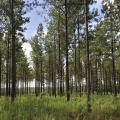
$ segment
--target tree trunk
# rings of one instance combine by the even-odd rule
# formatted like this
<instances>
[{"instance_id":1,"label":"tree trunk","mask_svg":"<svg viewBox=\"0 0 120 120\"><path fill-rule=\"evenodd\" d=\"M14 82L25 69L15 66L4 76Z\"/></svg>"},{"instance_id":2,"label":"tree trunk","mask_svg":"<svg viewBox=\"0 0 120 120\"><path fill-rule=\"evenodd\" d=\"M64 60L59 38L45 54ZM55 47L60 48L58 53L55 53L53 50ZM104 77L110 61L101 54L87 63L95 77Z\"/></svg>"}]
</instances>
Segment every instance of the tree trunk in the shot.
<instances>
[{"instance_id":1,"label":"tree trunk","mask_svg":"<svg viewBox=\"0 0 120 120\"><path fill-rule=\"evenodd\" d=\"M42 68L43 64L42 66L42 55L41 58L41 64L40 75L41 87L41 94L43 91L42 87L43 89L43 80L42 73L43 75L42 70L43 72Z\"/></svg>"},{"instance_id":2,"label":"tree trunk","mask_svg":"<svg viewBox=\"0 0 120 120\"><path fill-rule=\"evenodd\" d=\"M1 69L2 65L2 61L1 52L0 50L0 97L1 95L1 84L2 72L1 74L2 70Z\"/></svg>"},{"instance_id":3,"label":"tree trunk","mask_svg":"<svg viewBox=\"0 0 120 120\"><path fill-rule=\"evenodd\" d=\"M9 91L8 86L9 88L8 84L9 78L9 35L8 33L7 46L7 57L6 70L6 96L10 95L9 94Z\"/></svg>"},{"instance_id":4,"label":"tree trunk","mask_svg":"<svg viewBox=\"0 0 120 120\"><path fill-rule=\"evenodd\" d=\"M114 87L114 91L113 91L115 96L117 96L116 82L116 79L115 70L116 72L115 67L115 62L114 49L114 41L112 37L112 44L111 42L112 46L111 44L112 49L111 47L112 57L112 79Z\"/></svg>"},{"instance_id":5,"label":"tree trunk","mask_svg":"<svg viewBox=\"0 0 120 120\"><path fill-rule=\"evenodd\" d=\"M11 97L12 103L15 99L16 95L16 57L15 50L16 52L15 48L16 50L15 36L15 28L14 21L15 23L14 18L14 0L11 0L11 22L12 28L11 26L12 30L12 90Z\"/></svg>"},{"instance_id":6,"label":"tree trunk","mask_svg":"<svg viewBox=\"0 0 120 120\"><path fill-rule=\"evenodd\" d=\"M68 61L68 42L69 44L68 39L68 11L67 4L67 0L65 0L65 28L66 32L64 33L66 33L65 37L66 35L65 41L66 39L66 89L67 97L67 101L71 100L70 99L70 95L69 86L69 68L68 64L69 66Z\"/></svg>"},{"instance_id":7,"label":"tree trunk","mask_svg":"<svg viewBox=\"0 0 120 120\"><path fill-rule=\"evenodd\" d=\"M74 59L75 61L74 62L75 89L77 94L77 83L79 82L77 81L77 63L76 62L77 62L76 57L77 55L76 55L76 38L74 34L74 40L75 40L75 51L74 52L75 52L75 56L74 56ZM75 33L74 33L75 34Z\"/></svg>"},{"instance_id":8,"label":"tree trunk","mask_svg":"<svg viewBox=\"0 0 120 120\"><path fill-rule=\"evenodd\" d=\"M51 77L51 67L50 63L51 65L50 54L50 50L49 53L49 57L48 64L49 68L47 69L49 69L49 73L47 74L49 74L48 79L48 92L50 96L51 94L51 88L50 90L51 82L50 84L51 80L50 81ZM50 49L50 48L49 47L49 49Z\"/></svg>"},{"instance_id":9,"label":"tree trunk","mask_svg":"<svg viewBox=\"0 0 120 120\"><path fill-rule=\"evenodd\" d=\"M56 46L55 37L54 40L54 95L56 98Z\"/></svg>"},{"instance_id":10,"label":"tree trunk","mask_svg":"<svg viewBox=\"0 0 120 120\"><path fill-rule=\"evenodd\" d=\"M84 0L85 8L85 26L86 30L85 28L85 33L86 37L85 35L86 39L86 47L87 61L87 112L90 112L91 110L90 97L90 66L89 53L89 46L88 33L88 14L89 10L88 12L89 7L88 9L88 4L87 0Z\"/></svg>"},{"instance_id":11,"label":"tree trunk","mask_svg":"<svg viewBox=\"0 0 120 120\"><path fill-rule=\"evenodd\" d=\"M37 59L35 62L35 70L36 74L35 79L35 93L37 97L39 93L38 92L38 87L39 83L38 85L39 74L38 61Z\"/></svg>"}]
</instances>

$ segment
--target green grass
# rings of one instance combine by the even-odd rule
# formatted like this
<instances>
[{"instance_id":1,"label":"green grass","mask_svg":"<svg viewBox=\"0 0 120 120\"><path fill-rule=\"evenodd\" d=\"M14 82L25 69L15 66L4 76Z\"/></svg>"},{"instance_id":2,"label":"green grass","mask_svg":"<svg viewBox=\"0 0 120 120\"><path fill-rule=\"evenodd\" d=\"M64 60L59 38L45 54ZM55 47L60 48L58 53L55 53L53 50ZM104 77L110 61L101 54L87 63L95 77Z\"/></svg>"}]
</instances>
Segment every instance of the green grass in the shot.
<instances>
[{"instance_id":1,"label":"green grass","mask_svg":"<svg viewBox=\"0 0 120 120\"><path fill-rule=\"evenodd\" d=\"M0 120L120 120L120 96L115 97L108 95L110 96L99 96L95 95L91 97L92 111L91 113L86 113L86 96L84 96L81 98L77 96L72 96L71 101L69 102L66 101L66 97L57 97L57 98L46 96L48 95L41 97L37 97L37 99L34 95L31 95L27 96L22 96L17 97L14 103L11 103L10 99L5 97L1 97L0 100Z\"/></svg>"}]
</instances>

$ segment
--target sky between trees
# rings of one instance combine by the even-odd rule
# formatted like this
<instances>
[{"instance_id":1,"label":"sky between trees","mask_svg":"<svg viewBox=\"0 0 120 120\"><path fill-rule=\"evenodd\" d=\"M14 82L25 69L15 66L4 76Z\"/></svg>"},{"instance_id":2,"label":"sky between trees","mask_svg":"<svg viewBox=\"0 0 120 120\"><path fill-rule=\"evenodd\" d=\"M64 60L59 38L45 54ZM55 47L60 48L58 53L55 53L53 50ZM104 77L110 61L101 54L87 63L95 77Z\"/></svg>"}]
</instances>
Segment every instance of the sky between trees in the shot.
<instances>
[{"instance_id":1,"label":"sky between trees","mask_svg":"<svg viewBox=\"0 0 120 120\"><path fill-rule=\"evenodd\" d=\"M45 19L49 19L49 17L46 12L46 11L41 8L43 7L38 7L36 8L35 8L31 11L26 14L25 16L30 18L30 22L24 25L24 27L28 28L27 29L24 33L25 37L28 41L28 42L23 44L23 49L25 52L25 54L28 58L29 62L31 61L30 54L32 50L31 45L29 43L29 39L35 35L36 33L37 28L40 22L41 23L42 23L44 27L44 32L46 35L47 31L47 25ZM100 16L101 14L102 0L96 0L97 2L97 3L93 5L95 6L91 6L91 9L96 8L98 9ZM42 0L38 0L41 2L39 3L44 3L44 1ZM28 0L24 0L26 1ZM32 1L34 0L30 0ZM112 1L114 0L110 0Z\"/></svg>"}]
</instances>

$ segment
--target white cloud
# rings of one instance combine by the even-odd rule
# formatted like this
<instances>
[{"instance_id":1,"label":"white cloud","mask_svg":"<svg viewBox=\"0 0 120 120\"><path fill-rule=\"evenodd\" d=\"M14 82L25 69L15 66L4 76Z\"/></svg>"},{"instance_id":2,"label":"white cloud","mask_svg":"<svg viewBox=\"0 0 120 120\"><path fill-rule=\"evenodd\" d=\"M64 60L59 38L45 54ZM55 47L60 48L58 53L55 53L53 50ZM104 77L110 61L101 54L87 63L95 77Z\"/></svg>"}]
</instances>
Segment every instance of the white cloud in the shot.
<instances>
[{"instance_id":1,"label":"white cloud","mask_svg":"<svg viewBox=\"0 0 120 120\"><path fill-rule=\"evenodd\" d=\"M26 43L23 43L22 47L25 54L27 58L29 63L31 64L29 65L32 65L31 54L30 56L32 49L32 48L29 42L24 42Z\"/></svg>"},{"instance_id":2,"label":"white cloud","mask_svg":"<svg viewBox=\"0 0 120 120\"><path fill-rule=\"evenodd\" d=\"M30 43L26 42L25 44L24 42L22 46L26 56L29 57L30 57L30 53L32 50Z\"/></svg>"}]
</instances>

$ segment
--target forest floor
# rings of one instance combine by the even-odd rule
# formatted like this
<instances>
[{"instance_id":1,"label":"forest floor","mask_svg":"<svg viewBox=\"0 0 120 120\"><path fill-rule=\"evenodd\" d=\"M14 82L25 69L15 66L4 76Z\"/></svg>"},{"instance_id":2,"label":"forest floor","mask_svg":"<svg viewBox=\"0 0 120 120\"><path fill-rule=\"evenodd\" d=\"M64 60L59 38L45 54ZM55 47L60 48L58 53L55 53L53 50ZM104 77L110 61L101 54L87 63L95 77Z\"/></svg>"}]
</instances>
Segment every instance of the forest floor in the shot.
<instances>
[{"instance_id":1,"label":"forest floor","mask_svg":"<svg viewBox=\"0 0 120 120\"><path fill-rule=\"evenodd\" d=\"M80 97L75 95L73 96L71 96L71 98L70 102L68 102L66 101L66 97L59 97L53 98L55 97L50 97L47 95L40 97L35 97L34 95L30 95L28 96L18 96L13 104L12 102L11 104L10 98L2 97L0 99L0 120L120 120L120 95L116 97L110 95L106 95L102 96L92 95L91 98L92 111L91 113L87 113L86 110L86 96L82 96L80 99Z\"/></svg>"}]
</instances>

